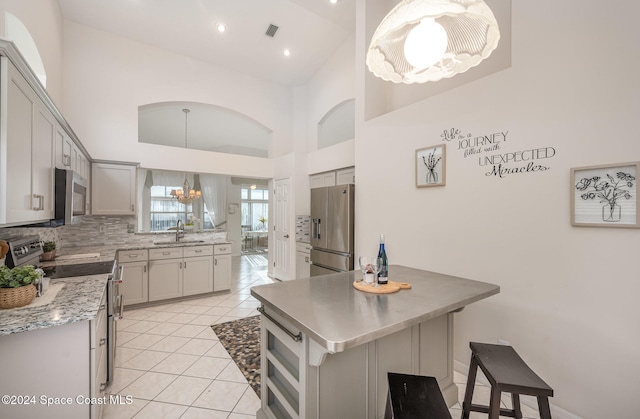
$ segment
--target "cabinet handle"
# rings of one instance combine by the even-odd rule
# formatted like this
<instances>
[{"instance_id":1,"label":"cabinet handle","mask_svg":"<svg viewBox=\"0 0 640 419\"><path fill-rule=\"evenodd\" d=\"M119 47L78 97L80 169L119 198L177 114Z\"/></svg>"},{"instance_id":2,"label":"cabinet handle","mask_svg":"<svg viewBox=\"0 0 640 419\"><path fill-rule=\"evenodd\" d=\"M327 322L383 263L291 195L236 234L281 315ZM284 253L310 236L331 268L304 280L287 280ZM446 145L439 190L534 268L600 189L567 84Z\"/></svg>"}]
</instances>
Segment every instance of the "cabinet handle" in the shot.
<instances>
[{"instance_id":1,"label":"cabinet handle","mask_svg":"<svg viewBox=\"0 0 640 419\"><path fill-rule=\"evenodd\" d=\"M70 159L70 155L66 154L64 154L63 157L63 165L66 166L70 166L71 164Z\"/></svg>"},{"instance_id":2,"label":"cabinet handle","mask_svg":"<svg viewBox=\"0 0 640 419\"><path fill-rule=\"evenodd\" d=\"M106 338L101 338L99 342L99 346L103 346L106 342Z\"/></svg>"},{"instance_id":3,"label":"cabinet handle","mask_svg":"<svg viewBox=\"0 0 640 419\"><path fill-rule=\"evenodd\" d=\"M143 272L145 272L146 274L147 270L147 265L144 265L143 268Z\"/></svg>"},{"instance_id":4,"label":"cabinet handle","mask_svg":"<svg viewBox=\"0 0 640 419\"><path fill-rule=\"evenodd\" d=\"M309 258L307 255L305 258L305 262L308 263L309 262Z\"/></svg>"},{"instance_id":5,"label":"cabinet handle","mask_svg":"<svg viewBox=\"0 0 640 419\"><path fill-rule=\"evenodd\" d=\"M132 204L131 207L131 211L134 212L135 211L134 206L134 204Z\"/></svg>"},{"instance_id":6,"label":"cabinet handle","mask_svg":"<svg viewBox=\"0 0 640 419\"><path fill-rule=\"evenodd\" d=\"M100 384L100 388L99 392L101 392L101 393L105 391L107 384L108 383L104 382Z\"/></svg>"},{"instance_id":7,"label":"cabinet handle","mask_svg":"<svg viewBox=\"0 0 640 419\"><path fill-rule=\"evenodd\" d=\"M187 267L186 261L182 263L184 264L184 269L188 268Z\"/></svg>"},{"instance_id":8,"label":"cabinet handle","mask_svg":"<svg viewBox=\"0 0 640 419\"><path fill-rule=\"evenodd\" d=\"M217 266L217 259L214 258L214 266Z\"/></svg>"},{"instance_id":9,"label":"cabinet handle","mask_svg":"<svg viewBox=\"0 0 640 419\"><path fill-rule=\"evenodd\" d=\"M170 252L164 252L161 254L165 255L169 255L172 253Z\"/></svg>"},{"instance_id":10,"label":"cabinet handle","mask_svg":"<svg viewBox=\"0 0 640 419\"><path fill-rule=\"evenodd\" d=\"M200 253L203 251L201 250L195 250L195 253Z\"/></svg>"},{"instance_id":11,"label":"cabinet handle","mask_svg":"<svg viewBox=\"0 0 640 419\"><path fill-rule=\"evenodd\" d=\"M106 306L107 305L104 304L100 305L98 312L99 310L99 312L104 310Z\"/></svg>"},{"instance_id":12,"label":"cabinet handle","mask_svg":"<svg viewBox=\"0 0 640 419\"><path fill-rule=\"evenodd\" d=\"M257 308L257 309L260 313L270 320L275 324L296 342L301 342L302 340L302 333L295 334L289 330L266 312L264 306L262 305Z\"/></svg>"},{"instance_id":13,"label":"cabinet handle","mask_svg":"<svg viewBox=\"0 0 640 419\"><path fill-rule=\"evenodd\" d=\"M132 258L137 258L138 256L138 254L131 254L127 257Z\"/></svg>"}]
</instances>

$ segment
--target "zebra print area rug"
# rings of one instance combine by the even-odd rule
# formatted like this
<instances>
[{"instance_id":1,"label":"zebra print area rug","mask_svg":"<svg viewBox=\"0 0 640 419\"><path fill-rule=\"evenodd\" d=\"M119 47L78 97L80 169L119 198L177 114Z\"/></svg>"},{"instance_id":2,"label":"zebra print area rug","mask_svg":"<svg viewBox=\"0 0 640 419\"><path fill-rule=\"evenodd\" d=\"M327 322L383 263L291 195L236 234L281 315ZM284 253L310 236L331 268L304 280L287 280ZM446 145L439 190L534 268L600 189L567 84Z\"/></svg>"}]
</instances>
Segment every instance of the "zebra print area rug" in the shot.
<instances>
[{"instance_id":1,"label":"zebra print area rug","mask_svg":"<svg viewBox=\"0 0 640 419\"><path fill-rule=\"evenodd\" d=\"M241 371L256 394L260 397L260 316L256 315L238 320L217 324L211 326L222 344Z\"/></svg>"}]
</instances>

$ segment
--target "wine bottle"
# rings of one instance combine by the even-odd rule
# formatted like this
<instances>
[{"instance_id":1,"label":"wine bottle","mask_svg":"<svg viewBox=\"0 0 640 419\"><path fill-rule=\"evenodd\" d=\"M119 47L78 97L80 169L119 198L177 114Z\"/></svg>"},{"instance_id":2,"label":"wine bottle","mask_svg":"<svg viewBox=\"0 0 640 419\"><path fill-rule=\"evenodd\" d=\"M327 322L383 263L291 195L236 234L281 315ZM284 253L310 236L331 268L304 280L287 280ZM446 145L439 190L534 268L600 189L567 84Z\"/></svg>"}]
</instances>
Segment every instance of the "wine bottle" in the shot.
<instances>
[{"instance_id":1,"label":"wine bottle","mask_svg":"<svg viewBox=\"0 0 640 419\"><path fill-rule=\"evenodd\" d=\"M378 275L378 284L387 284L388 280L388 261L385 248L384 234L380 234L380 244L379 248L378 257L382 259L382 261Z\"/></svg>"}]
</instances>

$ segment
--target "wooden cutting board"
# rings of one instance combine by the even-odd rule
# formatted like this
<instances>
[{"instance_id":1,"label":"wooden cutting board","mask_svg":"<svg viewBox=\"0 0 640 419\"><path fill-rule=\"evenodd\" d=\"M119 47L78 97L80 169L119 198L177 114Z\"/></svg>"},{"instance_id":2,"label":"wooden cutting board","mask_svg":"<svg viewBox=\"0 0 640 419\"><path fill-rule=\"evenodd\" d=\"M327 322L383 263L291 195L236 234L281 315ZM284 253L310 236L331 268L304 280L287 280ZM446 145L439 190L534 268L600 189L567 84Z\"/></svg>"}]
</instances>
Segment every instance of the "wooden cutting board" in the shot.
<instances>
[{"instance_id":1,"label":"wooden cutting board","mask_svg":"<svg viewBox=\"0 0 640 419\"><path fill-rule=\"evenodd\" d=\"M397 292L401 289L411 289L411 284L404 282L396 282L388 279L388 283L383 285L375 286L367 284L362 281L353 281L353 287L361 291L377 294L388 294Z\"/></svg>"}]
</instances>

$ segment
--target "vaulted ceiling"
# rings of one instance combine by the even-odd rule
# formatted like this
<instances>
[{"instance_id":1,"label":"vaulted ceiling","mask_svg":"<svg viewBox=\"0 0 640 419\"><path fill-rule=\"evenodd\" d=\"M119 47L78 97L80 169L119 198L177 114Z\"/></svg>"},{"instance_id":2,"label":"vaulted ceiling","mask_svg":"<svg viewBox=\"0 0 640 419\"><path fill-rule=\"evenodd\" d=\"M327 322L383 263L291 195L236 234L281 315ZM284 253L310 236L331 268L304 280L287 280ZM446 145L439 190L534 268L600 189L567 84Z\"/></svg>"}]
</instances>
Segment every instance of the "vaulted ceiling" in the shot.
<instances>
[{"instance_id":1,"label":"vaulted ceiling","mask_svg":"<svg viewBox=\"0 0 640 419\"><path fill-rule=\"evenodd\" d=\"M355 29L355 0L338 0L334 5L328 0L86 0L58 0L65 19L130 39L185 55L276 83L293 86L305 83ZM272 38L265 34L271 24L279 27ZM218 32L217 27L222 22L228 29L223 33ZM285 48L291 52L289 56L284 55Z\"/></svg>"}]
</instances>

